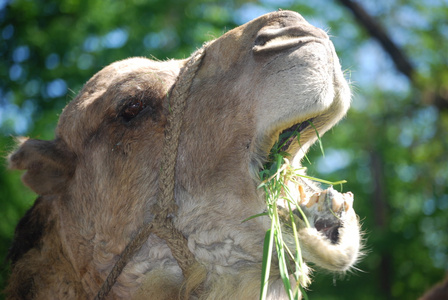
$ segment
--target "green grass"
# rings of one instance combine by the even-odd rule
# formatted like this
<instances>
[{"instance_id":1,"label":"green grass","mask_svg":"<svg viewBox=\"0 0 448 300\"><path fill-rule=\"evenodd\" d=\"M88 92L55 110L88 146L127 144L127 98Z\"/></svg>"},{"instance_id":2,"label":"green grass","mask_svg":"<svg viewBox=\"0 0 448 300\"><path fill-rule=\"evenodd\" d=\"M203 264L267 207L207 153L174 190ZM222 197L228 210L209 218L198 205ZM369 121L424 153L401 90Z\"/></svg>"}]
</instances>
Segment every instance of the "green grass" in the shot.
<instances>
[{"instance_id":1,"label":"green grass","mask_svg":"<svg viewBox=\"0 0 448 300\"><path fill-rule=\"evenodd\" d=\"M298 237L296 224L292 210L292 206L296 207L303 216L306 226L309 226L307 219L301 210L299 204L291 195L286 183L289 181L295 181L294 175L298 175L298 171L293 168L282 154L274 154L275 161L269 169L265 169L260 172L262 182L259 188L263 188L265 192L267 210L266 214L271 218L271 228L266 232L263 253L262 276L262 281L260 293L260 299L266 299L269 281L270 268L272 261L272 256L274 245L278 259L278 267L286 292L290 299L299 299L299 288L305 296L305 294L302 287L307 285L308 278L303 270L304 265L300 249L300 242ZM290 224L281 224L277 203L280 198L285 199L289 209ZM295 249L289 249L283 238L282 226L290 226L294 235ZM291 281L290 274L298 284L294 285Z\"/></svg>"},{"instance_id":2,"label":"green grass","mask_svg":"<svg viewBox=\"0 0 448 300\"><path fill-rule=\"evenodd\" d=\"M331 185L343 184L347 181L332 182L304 175L303 174L304 168L293 168L288 159L290 155L282 150L285 145L287 140L293 136L299 141L300 133L296 131L289 133L284 133L280 136L280 140L286 140L282 142L277 141L270 152L268 160L264 167L259 173L262 182L259 187L264 190L267 209L266 213L253 216L249 219L263 215L268 215L271 220L271 228L266 232L264 242L260 296L260 300L266 299L268 290L270 270L271 266L274 247L278 260L278 269L286 292L290 300L300 299L300 293L304 299L308 299L305 289L309 282L301 252L300 241L298 235L297 223L301 222L307 227L311 227L296 198L293 198L286 183L293 182L297 188L300 184L300 177ZM290 224L285 224L280 221L278 203L279 199L284 199L288 207ZM287 226L292 231L294 239L295 249L290 249L286 244L283 238L282 231ZM310 124L316 133L322 154L324 154L321 140L316 128L311 122ZM301 215L303 220L298 220L294 218L293 209L297 209ZM296 284L290 280L292 276Z\"/></svg>"}]
</instances>

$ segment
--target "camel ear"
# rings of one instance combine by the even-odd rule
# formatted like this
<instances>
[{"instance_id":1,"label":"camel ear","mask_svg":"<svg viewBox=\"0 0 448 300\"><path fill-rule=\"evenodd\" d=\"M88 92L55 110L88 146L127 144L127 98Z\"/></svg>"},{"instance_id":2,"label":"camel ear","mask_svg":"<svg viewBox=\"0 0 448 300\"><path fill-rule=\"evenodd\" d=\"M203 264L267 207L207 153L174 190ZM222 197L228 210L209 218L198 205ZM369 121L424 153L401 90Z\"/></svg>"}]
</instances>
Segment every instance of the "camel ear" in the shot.
<instances>
[{"instance_id":1,"label":"camel ear","mask_svg":"<svg viewBox=\"0 0 448 300\"><path fill-rule=\"evenodd\" d=\"M22 138L19 141L19 145L18 149L8 156L9 169L27 170L22 177L22 181L35 192L39 195L46 195L55 194L65 189L69 180L71 179L74 173L76 165L76 158L75 154L69 151L65 143L60 140L47 141Z\"/></svg>"}]
</instances>

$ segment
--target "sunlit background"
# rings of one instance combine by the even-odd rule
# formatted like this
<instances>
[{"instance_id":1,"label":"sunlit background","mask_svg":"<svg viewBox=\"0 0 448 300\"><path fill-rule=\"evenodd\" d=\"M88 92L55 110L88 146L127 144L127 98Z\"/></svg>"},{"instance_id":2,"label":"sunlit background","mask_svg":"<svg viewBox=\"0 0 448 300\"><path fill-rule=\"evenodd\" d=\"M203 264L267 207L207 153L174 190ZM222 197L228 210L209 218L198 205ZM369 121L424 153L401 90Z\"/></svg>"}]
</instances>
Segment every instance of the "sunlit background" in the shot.
<instances>
[{"instance_id":1,"label":"sunlit background","mask_svg":"<svg viewBox=\"0 0 448 300\"><path fill-rule=\"evenodd\" d=\"M356 1L386 33L412 64L414 71L411 77L399 71L388 53L341 1L321 0L308 1L276 0L253 1L147 0L122 1L104 0L63 0L59 1L23 0L0 0L0 148L4 157L13 147L13 136L24 135L41 139L52 139L59 113L93 74L111 62L133 56L144 56L157 59L185 58L204 42L217 37L226 31L263 14L282 8L299 12L312 24L325 30L331 35L347 77L353 88L353 103L346 119L322 138L325 156L317 146L309 155L312 164L306 163L310 174L330 180L348 180L342 188L355 193L355 208L363 224L367 254L354 271L344 275L315 272L315 280L308 294L311 299L416 299L437 282L443 279L448 268L448 0L400 0ZM10 172L2 163L0 175L0 258L5 257L17 222L37 197L21 185L19 172ZM0 288L5 284L9 267L4 264L0 276Z\"/></svg>"}]
</instances>

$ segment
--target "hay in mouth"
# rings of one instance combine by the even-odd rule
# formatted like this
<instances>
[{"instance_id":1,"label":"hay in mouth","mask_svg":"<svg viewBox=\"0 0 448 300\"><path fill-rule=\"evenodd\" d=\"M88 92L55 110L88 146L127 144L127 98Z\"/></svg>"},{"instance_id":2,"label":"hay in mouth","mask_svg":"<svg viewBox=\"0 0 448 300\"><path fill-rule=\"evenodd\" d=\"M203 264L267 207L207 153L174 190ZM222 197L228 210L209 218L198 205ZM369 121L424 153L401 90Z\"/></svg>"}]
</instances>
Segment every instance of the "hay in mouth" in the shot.
<instances>
[{"instance_id":1,"label":"hay in mouth","mask_svg":"<svg viewBox=\"0 0 448 300\"><path fill-rule=\"evenodd\" d=\"M290 158L292 154L288 150L296 139L299 144L300 135L303 131L311 125L314 118L312 118L305 121L295 124L290 127L285 129L280 133L278 138L270 150L267 159L263 165L262 170L269 170L275 167L279 155L286 158Z\"/></svg>"},{"instance_id":2,"label":"hay in mouth","mask_svg":"<svg viewBox=\"0 0 448 300\"><path fill-rule=\"evenodd\" d=\"M300 294L307 298L305 288L309 283L305 263L302 256L298 234L298 222L302 223L306 227L311 227L307 218L300 205L307 197L302 186L301 179L305 178L327 184L332 185L345 183L345 181L331 182L305 175L301 171L304 167L295 168L289 163L289 158L294 155L290 148L296 138L301 148L300 136L310 125L314 129L320 143L320 138L312 118L294 125L282 131L277 141L271 149L268 158L259 174L262 181L259 187L264 189L267 210L263 213L255 216L267 215L271 220L271 227L266 233L263 248L262 278L261 285L261 299L266 299L267 287L272 259L272 252L277 254L278 267L285 289L293 298ZM339 232L339 223L328 223L324 219L312 225L330 240L332 244L337 243ZM283 237L283 230L290 230L289 234L294 237L294 249L289 249ZM298 194L289 188L288 182L292 182L297 189ZM293 276L297 285L294 289L289 276Z\"/></svg>"},{"instance_id":3,"label":"hay in mouth","mask_svg":"<svg viewBox=\"0 0 448 300\"><path fill-rule=\"evenodd\" d=\"M298 138L300 134L300 133L309 126L313 119L309 119L300 123L298 123L282 131L279 137L279 141L280 149L281 152L286 152L291 144L297 136Z\"/></svg>"}]
</instances>

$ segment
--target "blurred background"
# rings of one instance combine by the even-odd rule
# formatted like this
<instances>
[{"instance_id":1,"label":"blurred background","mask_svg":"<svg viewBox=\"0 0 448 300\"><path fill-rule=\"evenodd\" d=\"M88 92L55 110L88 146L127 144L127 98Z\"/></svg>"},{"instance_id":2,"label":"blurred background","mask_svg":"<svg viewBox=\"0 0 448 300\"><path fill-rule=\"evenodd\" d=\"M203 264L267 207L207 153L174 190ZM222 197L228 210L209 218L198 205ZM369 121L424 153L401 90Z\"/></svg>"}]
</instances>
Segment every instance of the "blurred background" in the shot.
<instances>
[{"instance_id":1,"label":"blurred background","mask_svg":"<svg viewBox=\"0 0 448 300\"><path fill-rule=\"evenodd\" d=\"M344 275L315 272L315 279L308 294L310 299L417 299L426 290L446 276L448 265L448 0L379 0L375 1L321 0L262 0L258 1L152 0L117 1L109 0L0 0L0 150L3 157L13 148L14 136L22 135L40 139L53 139L58 116L64 106L72 99L91 76L109 63L132 56L144 56L158 59L185 58L204 42L218 37L226 31L268 12L282 8L299 12L312 24L328 31L331 35L347 77L353 88L353 103L346 119L322 138L326 156L316 146L309 155L312 164L307 164L310 174L328 180L348 180L343 189L355 193L355 208L362 222L365 234L366 256L353 271ZM20 183L20 172L7 171L5 163L0 163L0 258L2 262L12 239L15 225L36 197ZM4 286L8 273L8 264L1 264L0 289Z\"/></svg>"}]
</instances>

